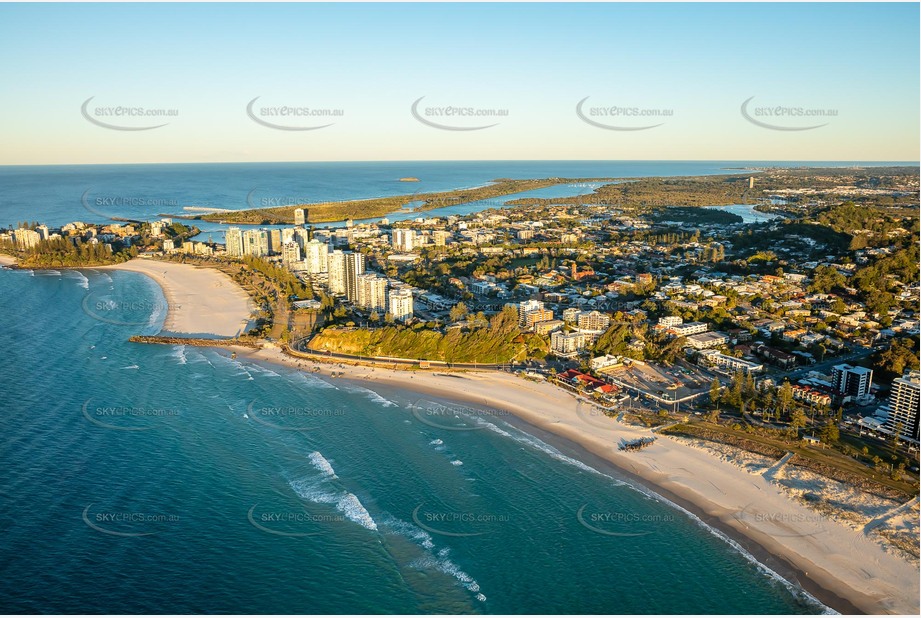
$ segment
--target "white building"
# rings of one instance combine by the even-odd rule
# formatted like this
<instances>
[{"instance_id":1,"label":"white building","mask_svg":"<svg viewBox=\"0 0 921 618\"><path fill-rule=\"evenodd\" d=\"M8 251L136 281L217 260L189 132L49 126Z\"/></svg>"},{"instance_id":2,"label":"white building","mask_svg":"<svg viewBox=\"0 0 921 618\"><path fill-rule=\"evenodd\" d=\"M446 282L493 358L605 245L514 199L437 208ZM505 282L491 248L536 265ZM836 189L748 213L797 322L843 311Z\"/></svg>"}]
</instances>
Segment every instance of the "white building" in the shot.
<instances>
[{"instance_id":1,"label":"white building","mask_svg":"<svg viewBox=\"0 0 921 618\"><path fill-rule=\"evenodd\" d=\"M33 230L25 228L16 229L13 235L15 244L17 245L20 250L30 249L38 245L41 239L41 235L37 232Z\"/></svg>"},{"instance_id":2,"label":"white building","mask_svg":"<svg viewBox=\"0 0 921 618\"><path fill-rule=\"evenodd\" d=\"M567 357L574 356L586 348L586 335L578 332L564 333L561 331L556 331L551 334L551 351L558 356Z\"/></svg>"},{"instance_id":3,"label":"white building","mask_svg":"<svg viewBox=\"0 0 921 618\"><path fill-rule=\"evenodd\" d=\"M389 306L389 312L395 320L402 321L407 321L413 317L413 299L411 291L405 288L400 289L395 289L390 291L388 302Z\"/></svg>"},{"instance_id":4,"label":"white building","mask_svg":"<svg viewBox=\"0 0 921 618\"><path fill-rule=\"evenodd\" d=\"M372 273L366 273L357 276L357 293L356 304L361 308L379 311L387 311L387 306L386 292L387 290L387 279Z\"/></svg>"},{"instance_id":5,"label":"white building","mask_svg":"<svg viewBox=\"0 0 921 618\"><path fill-rule=\"evenodd\" d=\"M306 221L306 210L302 208L298 208L294 210L294 221L295 225L304 225Z\"/></svg>"},{"instance_id":6,"label":"white building","mask_svg":"<svg viewBox=\"0 0 921 618\"><path fill-rule=\"evenodd\" d=\"M606 355L594 358L590 362L590 368L595 371L599 371L610 370L624 365L625 360L623 356L611 355L606 354Z\"/></svg>"},{"instance_id":7,"label":"white building","mask_svg":"<svg viewBox=\"0 0 921 618\"><path fill-rule=\"evenodd\" d=\"M295 241L290 241L282 244L282 261L284 265L293 270L300 270L301 262L301 254L299 245Z\"/></svg>"},{"instance_id":8,"label":"white building","mask_svg":"<svg viewBox=\"0 0 921 618\"><path fill-rule=\"evenodd\" d=\"M658 323L660 325L667 328L673 328L682 324L684 319L679 316L668 316L659 318Z\"/></svg>"},{"instance_id":9,"label":"white building","mask_svg":"<svg viewBox=\"0 0 921 618\"><path fill-rule=\"evenodd\" d=\"M245 230L243 233L243 255L248 255L260 257L268 256L270 252L270 235L268 230L261 229L257 230Z\"/></svg>"},{"instance_id":10,"label":"white building","mask_svg":"<svg viewBox=\"0 0 921 618\"><path fill-rule=\"evenodd\" d=\"M416 246L416 234L415 230L406 228L396 228L392 230L392 245L395 250L407 252L412 251Z\"/></svg>"},{"instance_id":11,"label":"white building","mask_svg":"<svg viewBox=\"0 0 921 618\"><path fill-rule=\"evenodd\" d=\"M345 277L345 253L340 250L335 250L328 254L327 266L328 278L328 287L330 294L336 295L339 294L345 294L346 290Z\"/></svg>"},{"instance_id":12,"label":"white building","mask_svg":"<svg viewBox=\"0 0 921 618\"><path fill-rule=\"evenodd\" d=\"M304 250L304 258L306 269L309 274L317 274L329 272L328 253L328 245L315 239L305 243Z\"/></svg>"},{"instance_id":13,"label":"white building","mask_svg":"<svg viewBox=\"0 0 921 618\"><path fill-rule=\"evenodd\" d=\"M740 370L750 373L760 372L764 370L764 365L731 356L724 355L715 350L704 350L699 353L698 358L699 363L705 366L723 368L733 373Z\"/></svg>"},{"instance_id":14,"label":"white building","mask_svg":"<svg viewBox=\"0 0 921 618\"><path fill-rule=\"evenodd\" d=\"M604 331L610 326L611 319L610 315L595 310L586 312L580 312L577 317L577 322L579 330Z\"/></svg>"},{"instance_id":15,"label":"white building","mask_svg":"<svg viewBox=\"0 0 921 618\"><path fill-rule=\"evenodd\" d=\"M708 328L708 324L701 322L689 322L680 324L670 327L670 331L676 334L674 335L687 337L688 336L707 332Z\"/></svg>"},{"instance_id":16,"label":"white building","mask_svg":"<svg viewBox=\"0 0 921 618\"><path fill-rule=\"evenodd\" d=\"M226 252L228 256L237 257L241 257L244 255L243 234L242 229L235 227L229 227L225 233Z\"/></svg>"},{"instance_id":17,"label":"white building","mask_svg":"<svg viewBox=\"0 0 921 618\"><path fill-rule=\"evenodd\" d=\"M919 402L919 387L921 387L921 373L917 370L908 370L902 377L894 380L888 404L888 417L883 427L893 434L897 429L901 430L899 436L919 444L919 410L921 410L921 402Z\"/></svg>"},{"instance_id":18,"label":"white building","mask_svg":"<svg viewBox=\"0 0 921 618\"><path fill-rule=\"evenodd\" d=\"M704 349L718 347L725 345L729 343L729 335L719 332L701 332L687 337L686 341L688 346L697 349Z\"/></svg>"}]
</instances>

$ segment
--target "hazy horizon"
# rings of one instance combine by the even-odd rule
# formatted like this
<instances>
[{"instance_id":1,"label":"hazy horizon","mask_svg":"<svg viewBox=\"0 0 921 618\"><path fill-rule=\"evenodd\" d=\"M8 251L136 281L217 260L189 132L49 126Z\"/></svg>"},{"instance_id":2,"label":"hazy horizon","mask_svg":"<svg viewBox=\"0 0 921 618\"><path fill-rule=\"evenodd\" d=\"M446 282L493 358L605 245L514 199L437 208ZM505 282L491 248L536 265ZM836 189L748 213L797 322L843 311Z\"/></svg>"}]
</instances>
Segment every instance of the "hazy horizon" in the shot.
<instances>
[{"instance_id":1,"label":"hazy horizon","mask_svg":"<svg viewBox=\"0 0 921 618\"><path fill-rule=\"evenodd\" d=\"M919 6L915 3L861 4L606 4L212 4L0 4L0 48L9 59L1 108L7 119L0 131L0 165L459 160L840 161L916 161L919 153Z\"/></svg>"}]
</instances>

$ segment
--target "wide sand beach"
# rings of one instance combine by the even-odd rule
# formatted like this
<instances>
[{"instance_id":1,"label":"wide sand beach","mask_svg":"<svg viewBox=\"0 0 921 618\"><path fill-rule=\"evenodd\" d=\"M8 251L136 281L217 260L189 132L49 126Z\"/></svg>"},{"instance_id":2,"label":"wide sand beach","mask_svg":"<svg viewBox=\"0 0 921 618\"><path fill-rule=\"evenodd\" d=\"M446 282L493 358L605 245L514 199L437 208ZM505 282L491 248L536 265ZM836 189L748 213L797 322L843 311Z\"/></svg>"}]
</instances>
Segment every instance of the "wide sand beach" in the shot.
<instances>
[{"instance_id":1,"label":"wide sand beach","mask_svg":"<svg viewBox=\"0 0 921 618\"><path fill-rule=\"evenodd\" d=\"M154 280L162 289L168 305L167 315L161 335L191 336L204 338L233 337L246 332L251 322L250 317L254 308L252 301L242 288L223 272L212 268L202 268L190 265L139 258L124 263L99 268L142 273Z\"/></svg>"}]
</instances>

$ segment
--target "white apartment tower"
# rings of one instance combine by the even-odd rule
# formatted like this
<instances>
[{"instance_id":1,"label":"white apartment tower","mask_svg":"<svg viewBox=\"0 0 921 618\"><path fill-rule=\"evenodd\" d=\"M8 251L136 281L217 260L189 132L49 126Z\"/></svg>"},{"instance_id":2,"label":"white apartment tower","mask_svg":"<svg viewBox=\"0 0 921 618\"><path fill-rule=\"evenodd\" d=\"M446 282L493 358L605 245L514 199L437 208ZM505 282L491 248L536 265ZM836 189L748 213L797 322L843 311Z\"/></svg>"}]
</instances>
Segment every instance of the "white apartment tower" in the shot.
<instances>
[{"instance_id":1,"label":"white apartment tower","mask_svg":"<svg viewBox=\"0 0 921 618\"><path fill-rule=\"evenodd\" d=\"M389 312L395 320L406 322L413 317L413 298L410 290L404 288L390 291L389 298Z\"/></svg>"},{"instance_id":2,"label":"white apartment tower","mask_svg":"<svg viewBox=\"0 0 921 618\"><path fill-rule=\"evenodd\" d=\"M898 428L900 437L919 444L919 411L921 411L921 400L919 400L919 392L921 392L921 373L917 370L907 370L901 378L897 378L893 382L888 405L889 409L889 414L884 427L891 432L895 432Z\"/></svg>"},{"instance_id":3,"label":"white apartment tower","mask_svg":"<svg viewBox=\"0 0 921 618\"><path fill-rule=\"evenodd\" d=\"M356 304L362 308L382 312L387 310L386 294L387 288L387 279L372 273L366 273L357 276L356 286L357 292Z\"/></svg>"},{"instance_id":4,"label":"white apartment tower","mask_svg":"<svg viewBox=\"0 0 921 618\"><path fill-rule=\"evenodd\" d=\"M306 269L309 274L318 274L328 272L328 248L327 244L314 239L305 244L304 249L304 258L306 265Z\"/></svg>"},{"instance_id":5,"label":"white apartment tower","mask_svg":"<svg viewBox=\"0 0 921 618\"><path fill-rule=\"evenodd\" d=\"M243 236L240 228L234 227L229 227L225 234L226 252L228 256L241 257L244 255L243 244Z\"/></svg>"}]
</instances>

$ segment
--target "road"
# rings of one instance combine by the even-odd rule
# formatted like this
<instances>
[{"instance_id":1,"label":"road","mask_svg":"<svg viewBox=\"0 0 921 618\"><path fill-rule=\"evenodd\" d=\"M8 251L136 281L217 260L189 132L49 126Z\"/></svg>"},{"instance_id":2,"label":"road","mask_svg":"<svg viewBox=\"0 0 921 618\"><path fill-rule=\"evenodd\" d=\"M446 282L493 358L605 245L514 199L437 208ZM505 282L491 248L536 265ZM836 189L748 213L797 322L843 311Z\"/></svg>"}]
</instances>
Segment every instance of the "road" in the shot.
<instances>
[{"instance_id":1,"label":"road","mask_svg":"<svg viewBox=\"0 0 921 618\"><path fill-rule=\"evenodd\" d=\"M878 350L874 348L862 348L845 355L811 365L805 366L785 373L781 373L779 377L785 377L792 381L807 376L810 371L817 371L823 374L827 374L833 366L858 360L868 357Z\"/></svg>"}]
</instances>

